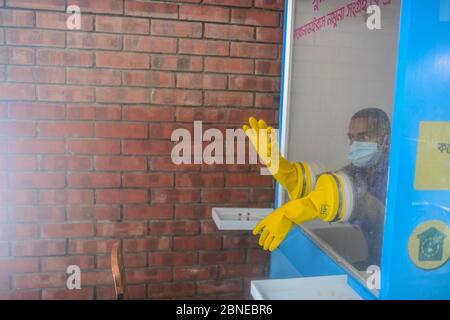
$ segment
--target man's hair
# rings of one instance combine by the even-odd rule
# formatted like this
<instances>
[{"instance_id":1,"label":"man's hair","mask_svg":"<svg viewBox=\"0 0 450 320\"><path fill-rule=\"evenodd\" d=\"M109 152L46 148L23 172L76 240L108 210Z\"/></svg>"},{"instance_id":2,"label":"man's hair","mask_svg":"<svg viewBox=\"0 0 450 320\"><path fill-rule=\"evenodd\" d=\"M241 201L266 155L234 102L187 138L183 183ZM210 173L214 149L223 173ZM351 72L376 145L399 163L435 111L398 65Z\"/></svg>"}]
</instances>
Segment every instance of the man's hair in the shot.
<instances>
[{"instance_id":1,"label":"man's hair","mask_svg":"<svg viewBox=\"0 0 450 320\"><path fill-rule=\"evenodd\" d=\"M359 111L353 115L352 120L360 118L368 119L369 131L374 133L381 137L390 137L391 131L391 126L389 118L385 111L377 108L368 108Z\"/></svg>"}]
</instances>

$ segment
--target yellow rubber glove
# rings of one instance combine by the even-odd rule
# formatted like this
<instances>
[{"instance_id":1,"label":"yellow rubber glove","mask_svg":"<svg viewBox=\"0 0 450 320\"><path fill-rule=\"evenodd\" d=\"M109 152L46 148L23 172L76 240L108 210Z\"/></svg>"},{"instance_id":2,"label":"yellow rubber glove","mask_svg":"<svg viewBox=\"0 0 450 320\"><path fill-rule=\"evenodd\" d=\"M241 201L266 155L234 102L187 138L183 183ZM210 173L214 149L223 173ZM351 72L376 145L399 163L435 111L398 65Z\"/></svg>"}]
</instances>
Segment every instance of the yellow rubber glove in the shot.
<instances>
[{"instance_id":1,"label":"yellow rubber glove","mask_svg":"<svg viewBox=\"0 0 450 320\"><path fill-rule=\"evenodd\" d=\"M311 191L310 180L310 171L306 163L302 163L290 162L281 156L277 141L272 142L271 137L272 127L268 126L264 120L257 120L253 117L249 117L249 126L244 124L243 129L244 131L255 148L261 160L262 160L276 180L288 193L291 200L297 199L305 196ZM274 163L278 161L278 166Z\"/></svg>"},{"instance_id":2,"label":"yellow rubber glove","mask_svg":"<svg viewBox=\"0 0 450 320\"><path fill-rule=\"evenodd\" d=\"M257 224L253 231L253 235L261 234L259 241L259 245L264 248L264 250L274 251L284 239L293 227L294 223L290 220L285 217L284 212L280 207L272 213Z\"/></svg>"},{"instance_id":3,"label":"yellow rubber glove","mask_svg":"<svg viewBox=\"0 0 450 320\"><path fill-rule=\"evenodd\" d=\"M316 189L306 197L291 201L276 210L260 222L253 230L254 235L261 233L259 245L264 247L264 250L274 251L285 238L292 228L294 224L300 225L318 218L324 221L329 222L337 221L343 216L344 204L340 196L338 187L339 179L336 175L330 174L325 174L320 177L317 183Z\"/></svg>"}]
</instances>

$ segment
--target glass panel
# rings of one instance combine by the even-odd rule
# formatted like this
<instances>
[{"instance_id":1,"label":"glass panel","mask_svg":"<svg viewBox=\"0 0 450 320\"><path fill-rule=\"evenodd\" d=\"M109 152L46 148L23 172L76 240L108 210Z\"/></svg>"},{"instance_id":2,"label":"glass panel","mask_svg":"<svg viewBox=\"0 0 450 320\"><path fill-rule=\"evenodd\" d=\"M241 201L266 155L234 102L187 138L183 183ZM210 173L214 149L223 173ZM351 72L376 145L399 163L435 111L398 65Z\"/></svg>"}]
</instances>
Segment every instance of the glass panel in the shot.
<instances>
[{"instance_id":1,"label":"glass panel","mask_svg":"<svg viewBox=\"0 0 450 320\"><path fill-rule=\"evenodd\" d=\"M381 249L385 211L390 135L390 119L393 107L400 6L400 0L372 1L380 9L381 29L368 29L377 23L377 13L369 14L365 10L371 1L320 0L297 0L295 8L293 51L289 111L288 156L290 161L304 161L318 164L329 172L343 171L349 176L353 186L354 208L352 218L346 223L330 224L316 220L304 225L332 255L343 259L345 265L350 266L362 276L367 277L366 269L372 265L380 265Z\"/></svg>"}]
</instances>

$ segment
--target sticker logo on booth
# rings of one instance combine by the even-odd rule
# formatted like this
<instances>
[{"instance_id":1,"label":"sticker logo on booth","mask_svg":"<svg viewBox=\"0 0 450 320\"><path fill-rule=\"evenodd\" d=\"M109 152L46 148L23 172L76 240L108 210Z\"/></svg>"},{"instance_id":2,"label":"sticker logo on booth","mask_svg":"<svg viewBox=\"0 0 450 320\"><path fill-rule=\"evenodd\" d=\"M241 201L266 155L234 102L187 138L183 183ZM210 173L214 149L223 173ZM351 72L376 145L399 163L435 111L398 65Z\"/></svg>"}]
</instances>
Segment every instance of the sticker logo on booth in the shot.
<instances>
[{"instance_id":1,"label":"sticker logo on booth","mask_svg":"<svg viewBox=\"0 0 450 320\"><path fill-rule=\"evenodd\" d=\"M418 267L424 269L429 270L438 268L444 265L450 257L450 228L445 222L437 221L429 221L424 223L417 227L410 237L408 247L409 255L414 264Z\"/></svg>"}]
</instances>

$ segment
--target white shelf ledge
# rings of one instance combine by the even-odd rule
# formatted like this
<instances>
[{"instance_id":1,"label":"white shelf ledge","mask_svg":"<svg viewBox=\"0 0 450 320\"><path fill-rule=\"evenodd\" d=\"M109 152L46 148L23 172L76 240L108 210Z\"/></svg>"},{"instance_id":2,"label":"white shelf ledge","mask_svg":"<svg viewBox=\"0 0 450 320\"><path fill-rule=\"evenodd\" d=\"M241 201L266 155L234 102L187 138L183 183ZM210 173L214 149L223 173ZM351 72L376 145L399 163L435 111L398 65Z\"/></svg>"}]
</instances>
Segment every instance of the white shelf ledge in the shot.
<instances>
[{"instance_id":1,"label":"white shelf ledge","mask_svg":"<svg viewBox=\"0 0 450 320\"><path fill-rule=\"evenodd\" d=\"M256 300L363 300L348 284L346 275L340 275L338 276L333 276L311 277L288 279L251 281L251 291L252 297Z\"/></svg>"}]
</instances>

